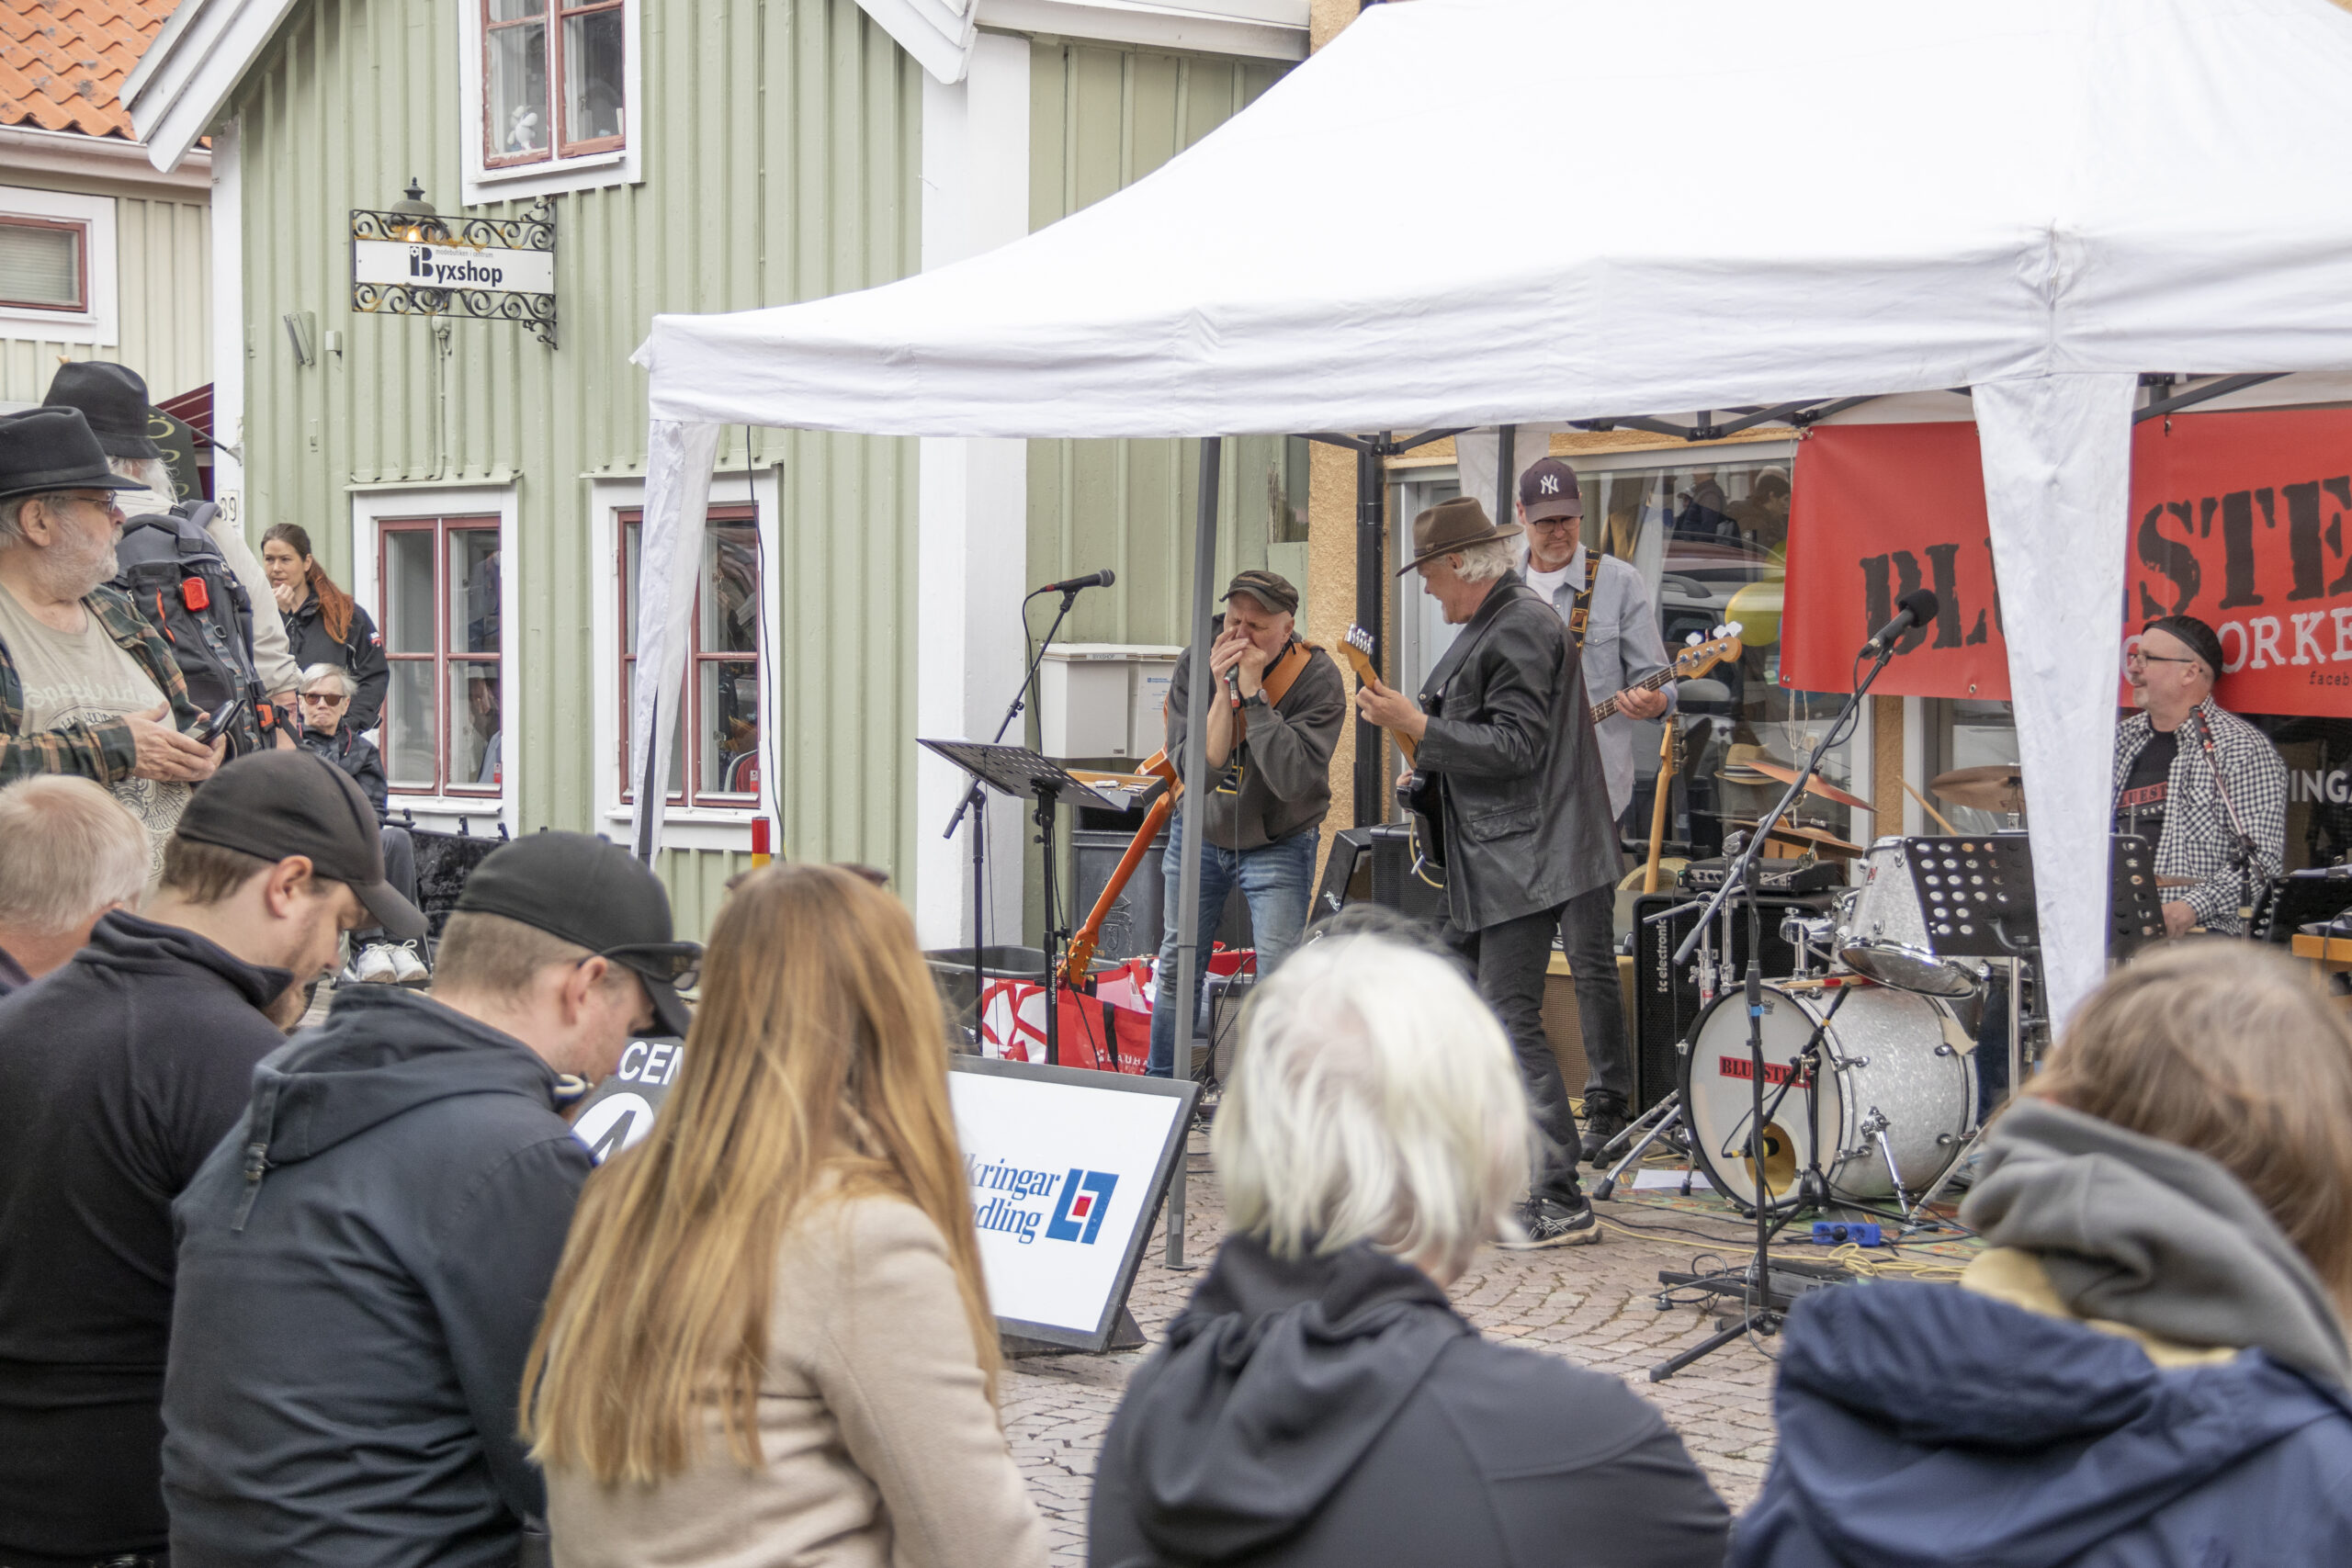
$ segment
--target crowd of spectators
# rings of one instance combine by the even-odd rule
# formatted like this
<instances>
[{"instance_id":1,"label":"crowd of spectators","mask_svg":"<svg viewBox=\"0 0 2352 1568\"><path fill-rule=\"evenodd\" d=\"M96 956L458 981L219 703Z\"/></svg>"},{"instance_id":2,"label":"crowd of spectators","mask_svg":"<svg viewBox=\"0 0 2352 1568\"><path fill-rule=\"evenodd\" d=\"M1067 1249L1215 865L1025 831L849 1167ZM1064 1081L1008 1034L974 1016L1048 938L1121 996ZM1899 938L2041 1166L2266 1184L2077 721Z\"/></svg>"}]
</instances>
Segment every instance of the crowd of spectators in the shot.
<instances>
[{"instance_id":1,"label":"crowd of spectators","mask_svg":"<svg viewBox=\"0 0 2352 1568\"><path fill-rule=\"evenodd\" d=\"M350 939L422 955L413 862L359 711L368 676L292 618L269 695L300 717L240 755L209 736L156 628L108 581L119 495L152 475L66 402L0 420L0 1564L7 1568L808 1563L851 1568L1037 1568L1046 1535L1003 1434L999 1341L948 1093L945 1018L906 908L866 869L781 863L736 878L704 948L681 939L651 870L601 838L542 831L499 848L471 871L421 984L341 984L315 1027L297 1026ZM1811 1293L1788 1316L1776 1394L1779 1449L1758 1501L1736 1520L1657 1410L1613 1377L1483 1339L1448 1291L1511 1219L1544 1155L1503 1031L1453 957L1396 918L1354 910L1323 925L1254 993L1212 1137L1231 1231L1188 1304L1133 1377L1102 1443L1091 1506L1090 1557L1103 1568L1421 1562L1649 1568L2352 1562L2352 1025L2288 963L2234 942L2164 947L2112 976L1990 1132L1961 1217L1988 1242L1956 1284L1877 1283ZM597 1169L566 1114L646 1034L684 1037L684 1068L649 1135ZM346 654L354 637L308 547L270 531L300 562L305 608ZM145 392L111 373L65 388L107 410Z\"/></svg>"}]
</instances>

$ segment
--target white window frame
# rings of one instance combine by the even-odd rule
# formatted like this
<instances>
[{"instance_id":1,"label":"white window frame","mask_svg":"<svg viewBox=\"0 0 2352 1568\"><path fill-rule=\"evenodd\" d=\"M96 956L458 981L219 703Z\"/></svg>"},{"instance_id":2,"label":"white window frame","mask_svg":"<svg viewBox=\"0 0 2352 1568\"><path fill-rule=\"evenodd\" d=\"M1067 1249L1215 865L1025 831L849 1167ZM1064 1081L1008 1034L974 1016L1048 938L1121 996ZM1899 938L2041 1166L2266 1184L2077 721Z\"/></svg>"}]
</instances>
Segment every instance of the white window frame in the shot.
<instances>
[{"instance_id":1,"label":"white window frame","mask_svg":"<svg viewBox=\"0 0 2352 1568\"><path fill-rule=\"evenodd\" d=\"M620 757L620 671L624 645L618 587L621 514L644 506L645 480L633 478L593 478L590 483L590 530L597 585L592 613L594 743L598 811L618 840L634 819L634 806L625 803ZM777 466L752 470L751 491L762 539L760 636L762 639L759 723L767 757L779 766L782 760L779 698L782 586L775 539L781 491ZM754 818L777 819L778 766L763 766L758 803L729 807L665 805L663 848L749 853ZM740 506L743 496L743 470L722 471L712 482L713 506ZM785 848L779 840L771 846L780 855Z\"/></svg>"},{"instance_id":2,"label":"white window frame","mask_svg":"<svg viewBox=\"0 0 2352 1568\"><path fill-rule=\"evenodd\" d=\"M84 229L86 310L76 311L0 304L0 322L6 325L9 336L107 346L119 346L116 202L114 197L0 185L0 218L24 218L46 223L76 223Z\"/></svg>"},{"instance_id":3,"label":"white window frame","mask_svg":"<svg viewBox=\"0 0 2352 1568\"><path fill-rule=\"evenodd\" d=\"M411 813L420 828L458 832L461 817L473 833L489 830L485 819L494 816L511 836L521 831L517 809L526 761L518 742L515 695L521 692L517 643L521 628L519 583L526 564L517 557L517 493L514 485L409 487L354 491L351 495L354 553L353 596L376 617L380 610L379 547L383 523L464 515L497 515L501 558L501 782L498 795L443 795L393 792L390 809Z\"/></svg>"},{"instance_id":4,"label":"white window frame","mask_svg":"<svg viewBox=\"0 0 2352 1568\"><path fill-rule=\"evenodd\" d=\"M624 146L576 156L496 168L488 166L483 143L486 85L483 40L483 0L444 0L456 7L460 54L459 107L461 116L461 205L469 207L641 182L645 122L642 69L641 0L624 0ZM561 91L560 84L550 80L550 95ZM557 25L550 7L549 27Z\"/></svg>"}]
</instances>

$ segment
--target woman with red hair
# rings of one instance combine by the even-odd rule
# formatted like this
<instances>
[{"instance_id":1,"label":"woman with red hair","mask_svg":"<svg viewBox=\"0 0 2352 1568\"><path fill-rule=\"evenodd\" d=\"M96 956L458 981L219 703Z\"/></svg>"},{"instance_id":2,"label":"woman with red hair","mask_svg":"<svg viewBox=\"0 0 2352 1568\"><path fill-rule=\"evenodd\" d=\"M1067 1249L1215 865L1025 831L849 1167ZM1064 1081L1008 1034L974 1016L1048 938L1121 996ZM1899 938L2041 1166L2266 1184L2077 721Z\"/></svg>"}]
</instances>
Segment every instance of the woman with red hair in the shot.
<instances>
[{"instance_id":1,"label":"woman with red hair","mask_svg":"<svg viewBox=\"0 0 2352 1568\"><path fill-rule=\"evenodd\" d=\"M333 663L349 671L357 688L343 727L356 732L373 731L379 724L390 677L378 629L367 612L316 561L307 532L298 525L279 524L264 534L260 556L284 624L294 663L304 671L318 663Z\"/></svg>"}]
</instances>

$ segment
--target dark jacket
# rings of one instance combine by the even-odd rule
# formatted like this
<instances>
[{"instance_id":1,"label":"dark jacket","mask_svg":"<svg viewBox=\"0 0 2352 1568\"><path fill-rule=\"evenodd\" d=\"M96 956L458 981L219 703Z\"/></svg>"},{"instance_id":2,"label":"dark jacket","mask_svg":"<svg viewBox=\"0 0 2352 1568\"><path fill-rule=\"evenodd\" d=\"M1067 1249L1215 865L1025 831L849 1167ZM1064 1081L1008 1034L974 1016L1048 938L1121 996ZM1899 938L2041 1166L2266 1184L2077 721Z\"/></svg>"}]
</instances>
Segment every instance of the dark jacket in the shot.
<instances>
[{"instance_id":1,"label":"dark jacket","mask_svg":"<svg viewBox=\"0 0 2352 1568\"><path fill-rule=\"evenodd\" d=\"M511 1562L526 1518L543 1510L541 1481L515 1434L523 1361L591 1161L552 1106L557 1076L522 1043L425 998L380 986L338 993L324 1025L294 1040L254 1074L247 1122L214 1151L174 1210L181 1235L179 1293L164 1400L164 1474L175 1568L260 1562L343 1568L467 1568Z\"/></svg>"},{"instance_id":2,"label":"dark jacket","mask_svg":"<svg viewBox=\"0 0 2352 1568\"><path fill-rule=\"evenodd\" d=\"M1213 783L1204 817L1206 842L1236 852L1259 848L1320 824L1330 806L1329 763L1349 707L1342 675L1329 654L1313 649L1304 669L1275 705L1261 698L1244 705L1245 736ZM1182 773L1189 697L1190 649L1177 660L1164 714L1167 754ZM1211 701L1229 701L1220 683Z\"/></svg>"},{"instance_id":3,"label":"dark jacket","mask_svg":"<svg viewBox=\"0 0 2352 1568\"><path fill-rule=\"evenodd\" d=\"M2019 1100L1985 1139L1984 1173L1962 1212L1997 1247L1971 1265L1963 1288L1892 1282L1817 1293L1792 1314L1775 1395L1781 1444L1761 1495L1739 1526L1734 1562L1761 1568L1917 1568L1961 1562L2016 1568L2127 1568L2352 1562L2352 1426L2343 1330L2316 1277L2242 1186L2205 1157L2031 1098ZM2019 1277L2039 1281L2041 1303L2008 1285L2016 1303L1980 1293Z\"/></svg>"},{"instance_id":4,"label":"dark jacket","mask_svg":"<svg viewBox=\"0 0 2352 1568\"><path fill-rule=\"evenodd\" d=\"M325 627L318 597L314 591L292 614L282 616L290 651L297 667L305 670L317 663L334 664L349 671L359 687L344 718L344 728L365 732L379 727L390 677L379 634L365 608L355 603L346 637L338 642Z\"/></svg>"},{"instance_id":5,"label":"dark jacket","mask_svg":"<svg viewBox=\"0 0 2352 1568\"><path fill-rule=\"evenodd\" d=\"M30 977L15 957L4 949L0 949L0 998L30 984Z\"/></svg>"},{"instance_id":6,"label":"dark jacket","mask_svg":"<svg viewBox=\"0 0 2352 1568\"><path fill-rule=\"evenodd\" d=\"M285 1039L260 1010L292 982L287 971L248 964L195 933L118 911L103 917L73 961L0 1002L0 1562L17 1551L86 1561L163 1550L168 1530L159 1477L165 1357L172 1311L175 1258L169 1204L243 1113L255 1065Z\"/></svg>"},{"instance_id":7,"label":"dark jacket","mask_svg":"<svg viewBox=\"0 0 2352 1568\"><path fill-rule=\"evenodd\" d=\"M1448 909L1453 926L1473 931L1552 908L1618 878L1622 860L1578 660L1557 614L1513 571L1495 583L1420 690L1420 705L1430 716L1417 754L1418 772L1435 780L1442 808Z\"/></svg>"},{"instance_id":8,"label":"dark jacket","mask_svg":"<svg viewBox=\"0 0 2352 1568\"><path fill-rule=\"evenodd\" d=\"M1426 1275L1364 1245L1293 1264L1276 1259L1253 1237L1232 1237L1154 1356L1136 1373L1104 1438L1091 1506L1089 1561L1096 1568L1245 1563L1256 1568L1350 1568L1384 1563L1511 1568L1713 1568L1723 1561L1728 1515L1677 1436L1617 1379L1557 1358L1484 1342Z\"/></svg>"},{"instance_id":9,"label":"dark jacket","mask_svg":"<svg viewBox=\"0 0 2352 1568\"><path fill-rule=\"evenodd\" d=\"M380 822L388 816L388 783L378 747L347 719L332 734L303 730L299 743L341 770L356 782L372 804Z\"/></svg>"}]
</instances>

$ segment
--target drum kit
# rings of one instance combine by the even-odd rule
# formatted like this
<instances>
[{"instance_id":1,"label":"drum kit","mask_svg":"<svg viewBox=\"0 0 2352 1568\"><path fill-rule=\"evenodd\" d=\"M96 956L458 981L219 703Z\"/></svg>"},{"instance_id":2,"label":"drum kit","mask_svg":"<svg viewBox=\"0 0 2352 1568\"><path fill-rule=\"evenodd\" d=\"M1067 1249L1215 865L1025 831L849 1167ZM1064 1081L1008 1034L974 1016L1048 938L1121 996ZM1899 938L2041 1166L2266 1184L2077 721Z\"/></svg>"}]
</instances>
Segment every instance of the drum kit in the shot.
<instances>
[{"instance_id":1,"label":"drum kit","mask_svg":"<svg viewBox=\"0 0 2352 1568\"><path fill-rule=\"evenodd\" d=\"M1807 833L1803 847L1826 857L1841 847L1862 863L1864 878L1820 912L1784 915L1780 932L1794 953L1793 973L1762 984L1763 1170L1755 1158L1756 1098L1746 995L1732 976L1729 908L1700 940L1696 967L1703 1007L1680 1049L1679 1087L1621 1135L1635 1142L1595 1190L1606 1198L1625 1171L1678 1122L1696 1169L1743 1213L1784 1213L1804 1206L1894 1202L1907 1226L1927 1224L1926 1206L1947 1184L1978 1132L1977 1032L1996 964L2009 965L2008 1027L2014 1085L2041 1025L2026 1006L2033 962L2030 947L2001 958L1954 955L1953 948L1985 945L1973 923L1969 942L1955 941L1959 920L1983 919L2031 893L2003 886L1994 834L1931 840L1879 837L1866 848ZM2001 765L1942 774L1928 788L1951 802L2018 818L2024 807L2018 769ZM1865 812L1869 802L1811 778L1806 792ZM1789 784L1800 774L1766 760L1748 759L1745 766Z\"/></svg>"}]
</instances>

